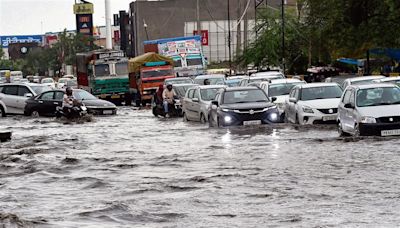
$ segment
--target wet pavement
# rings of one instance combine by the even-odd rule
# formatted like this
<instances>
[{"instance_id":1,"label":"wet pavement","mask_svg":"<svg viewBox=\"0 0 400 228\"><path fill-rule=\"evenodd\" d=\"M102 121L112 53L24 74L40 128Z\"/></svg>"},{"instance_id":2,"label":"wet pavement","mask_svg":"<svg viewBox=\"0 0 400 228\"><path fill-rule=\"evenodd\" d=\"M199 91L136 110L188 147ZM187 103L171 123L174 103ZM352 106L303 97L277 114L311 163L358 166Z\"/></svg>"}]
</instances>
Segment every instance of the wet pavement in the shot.
<instances>
[{"instance_id":1,"label":"wet pavement","mask_svg":"<svg viewBox=\"0 0 400 228\"><path fill-rule=\"evenodd\" d=\"M319 126L299 127L289 125L211 129L204 125L173 119L154 118L149 110L136 111L129 108L120 108L118 116L109 117L95 117L94 122L81 124L65 124L50 118L31 119L24 117L10 117L0 119L0 129L13 131L13 141L0 144L0 225L7 227L400 227L400 142L398 138L384 138L343 139L338 137L334 126Z\"/></svg>"}]
</instances>

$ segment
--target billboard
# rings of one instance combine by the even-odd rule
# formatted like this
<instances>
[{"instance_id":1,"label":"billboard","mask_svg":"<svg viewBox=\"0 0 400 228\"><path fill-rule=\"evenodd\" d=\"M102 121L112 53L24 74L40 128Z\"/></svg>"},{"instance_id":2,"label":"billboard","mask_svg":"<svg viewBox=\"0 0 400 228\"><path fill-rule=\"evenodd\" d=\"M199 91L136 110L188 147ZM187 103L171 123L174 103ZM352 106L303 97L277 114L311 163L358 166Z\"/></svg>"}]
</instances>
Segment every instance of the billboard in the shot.
<instances>
[{"instance_id":1,"label":"billboard","mask_svg":"<svg viewBox=\"0 0 400 228\"><path fill-rule=\"evenodd\" d=\"M25 35L21 36L0 36L0 45L4 48L8 48L9 44L14 43L38 43L40 46L43 42L43 36L41 35Z\"/></svg>"},{"instance_id":2,"label":"billboard","mask_svg":"<svg viewBox=\"0 0 400 228\"><path fill-rule=\"evenodd\" d=\"M77 14L76 17L77 28L77 32L83 34L83 35L92 36L93 34L93 21L92 14Z\"/></svg>"},{"instance_id":3,"label":"billboard","mask_svg":"<svg viewBox=\"0 0 400 228\"><path fill-rule=\"evenodd\" d=\"M209 38L208 40L209 35L208 34L208 30L201 30L201 41L203 46L208 46L209 41L208 43ZM198 31L196 30L194 30L193 33L193 35L198 35Z\"/></svg>"},{"instance_id":4,"label":"billboard","mask_svg":"<svg viewBox=\"0 0 400 228\"><path fill-rule=\"evenodd\" d=\"M93 8L93 4L89 3L85 3L87 4L74 4L74 7L73 8L74 14L92 14L94 13Z\"/></svg>"}]
</instances>

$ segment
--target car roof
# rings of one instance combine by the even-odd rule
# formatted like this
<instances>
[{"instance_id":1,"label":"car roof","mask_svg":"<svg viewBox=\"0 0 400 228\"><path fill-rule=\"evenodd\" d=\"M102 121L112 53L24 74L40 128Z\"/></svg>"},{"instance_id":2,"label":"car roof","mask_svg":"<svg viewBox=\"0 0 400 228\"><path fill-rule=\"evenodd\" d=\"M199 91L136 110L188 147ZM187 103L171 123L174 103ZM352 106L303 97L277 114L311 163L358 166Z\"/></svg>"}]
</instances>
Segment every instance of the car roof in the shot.
<instances>
[{"instance_id":1,"label":"car roof","mask_svg":"<svg viewBox=\"0 0 400 228\"><path fill-rule=\"evenodd\" d=\"M245 79L253 80L256 79L256 80L259 79L272 79L277 78L278 75L260 75L256 76L251 76Z\"/></svg>"},{"instance_id":2,"label":"car roof","mask_svg":"<svg viewBox=\"0 0 400 228\"><path fill-rule=\"evenodd\" d=\"M378 79L385 78L385 76L378 75L375 75L371 76L363 76L350 78L346 79L347 81L354 82L358 81L369 80Z\"/></svg>"},{"instance_id":3,"label":"car roof","mask_svg":"<svg viewBox=\"0 0 400 228\"><path fill-rule=\"evenodd\" d=\"M250 90L257 90L261 88L254 86L245 86L243 87L229 87L225 88L225 91L235 91Z\"/></svg>"},{"instance_id":4,"label":"car roof","mask_svg":"<svg viewBox=\"0 0 400 228\"><path fill-rule=\"evenodd\" d=\"M379 79L380 82L384 82L395 81L400 80L400 76L395 76L397 77L390 77Z\"/></svg>"},{"instance_id":5,"label":"car roof","mask_svg":"<svg viewBox=\"0 0 400 228\"><path fill-rule=\"evenodd\" d=\"M372 83L368 84L354 85L352 85L347 88L364 89L381 88L384 87L397 87L396 85L389 83Z\"/></svg>"},{"instance_id":6,"label":"car roof","mask_svg":"<svg viewBox=\"0 0 400 228\"><path fill-rule=\"evenodd\" d=\"M192 86L196 86L199 84L189 83L183 83L181 84L175 84L174 83L173 88L178 87Z\"/></svg>"},{"instance_id":7,"label":"car roof","mask_svg":"<svg viewBox=\"0 0 400 228\"><path fill-rule=\"evenodd\" d=\"M178 77L174 78L169 78L164 80L168 81L179 80L186 79L190 79L191 81L191 78L189 77Z\"/></svg>"},{"instance_id":8,"label":"car roof","mask_svg":"<svg viewBox=\"0 0 400 228\"><path fill-rule=\"evenodd\" d=\"M304 88L308 88L323 87L336 86L340 86L336 83L327 83L323 82L321 83L309 83L297 85L296 87Z\"/></svg>"},{"instance_id":9,"label":"car roof","mask_svg":"<svg viewBox=\"0 0 400 228\"><path fill-rule=\"evenodd\" d=\"M259 72L256 72L251 74L251 75L256 76L267 76L280 75L284 75L281 72L277 71L263 71Z\"/></svg>"},{"instance_id":10,"label":"car roof","mask_svg":"<svg viewBox=\"0 0 400 228\"><path fill-rule=\"evenodd\" d=\"M215 78L223 78L221 77L225 78L225 75L221 74L214 74L212 75L200 75L195 77L195 79L200 79Z\"/></svg>"},{"instance_id":11,"label":"car roof","mask_svg":"<svg viewBox=\"0 0 400 228\"><path fill-rule=\"evenodd\" d=\"M227 86L223 85L200 85L195 88L206 89L211 89L220 88L224 88Z\"/></svg>"},{"instance_id":12,"label":"car roof","mask_svg":"<svg viewBox=\"0 0 400 228\"><path fill-rule=\"evenodd\" d=\"M36 83L24 83L16 82L14 83L0 83L0 85L4 86L5 85L16 85L31 86L40 86L47 87L47 85L40 84Z\"/></svg>"},{"instance_id":13,"label":"car roof","mask_svg":"<svg viewBox=\"0 0 400 228\"><path fill-rule=\"evenodd\" d=\"M305 82L298 79L286 78L288 79L274 79L269 82L265 81L266 82L262 82L262 84L278 84L287 83L298 82L302 82L306 83Z\"/></svg>"}]
</instances>

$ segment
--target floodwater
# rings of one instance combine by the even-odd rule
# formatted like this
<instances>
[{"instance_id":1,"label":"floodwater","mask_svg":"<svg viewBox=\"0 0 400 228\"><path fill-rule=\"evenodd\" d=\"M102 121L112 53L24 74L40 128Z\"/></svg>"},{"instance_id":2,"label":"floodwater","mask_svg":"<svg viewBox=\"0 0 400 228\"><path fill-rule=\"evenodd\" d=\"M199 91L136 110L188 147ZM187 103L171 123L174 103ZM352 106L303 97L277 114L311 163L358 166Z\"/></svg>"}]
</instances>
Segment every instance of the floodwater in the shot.
<instances>
[{"instance_id":1,"label":"floodwater","mask_svg":"<svg viewBox=\"0 0 400 228\"><path fill-rule=\"evenodd\" d=\"M120 108L118 116L109 117L95 117L94 122L81 124L65 124L50 118L7 117L0 120L0 130L13 130L13 141L0 144L0 227L400 227L400 142L398 138L384 138L343 139L338 137L334 126L320 126L300 127L287 125L220 129L211 129L204 125L173 119L154 118L149 110L134 110L130 108Z\"/></svg>"}]
</instances>

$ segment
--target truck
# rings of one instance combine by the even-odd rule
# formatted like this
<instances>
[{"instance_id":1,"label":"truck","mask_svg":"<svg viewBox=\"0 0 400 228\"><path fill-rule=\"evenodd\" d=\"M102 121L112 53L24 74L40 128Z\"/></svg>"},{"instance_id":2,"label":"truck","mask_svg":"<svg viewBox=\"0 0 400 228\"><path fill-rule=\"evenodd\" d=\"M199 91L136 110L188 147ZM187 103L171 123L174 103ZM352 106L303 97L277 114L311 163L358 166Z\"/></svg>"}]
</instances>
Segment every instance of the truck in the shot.
<instances>
[{"instance_id":1,"label":"truck","mask_svg":"<svg viewBox=\"0 0 400 228\"><path fill-rule=\"evenodd\" d=\"M163 39L144 41L144 52L154 52L159 54L165 56L172 58L174 62L174 69L178 76L195 76L205 74L207 63L204 56L202 49L201 40L201 36L190 36L188 37L180 37Z\"/></svg>"},{"instance_id":2,"label":"truck","mask_svg":"<svg viewBox=\"0 0 400 228\"><path fill-rule=\"evenodd\" d=\"M132 100L132 95L130 94L129 83L128 60L122 51L110 50L97 50L83 53L77 53L76 57L77 65L77 78L78 88L88 91L99 98L111 101L119 106L124 100L126 105L130 104Z\"/></svg>"},{"instance_id":3,"label":"truck","mask_svg":"<svg viewBox=\"0 0 400 228\"><path fill-rule=\"evenodd\" d=\"M163 85L165 79L171 78L175 78L175 73L173 67L173 61L171 58L163 56L153 52L149 52L131 59L129 61L129 81L131 93L135 95L134 98L137 106L143 105L144 106L149 102L150 102L153 96L156 92L160 85Z\"/></svg>"}]
</instances>

